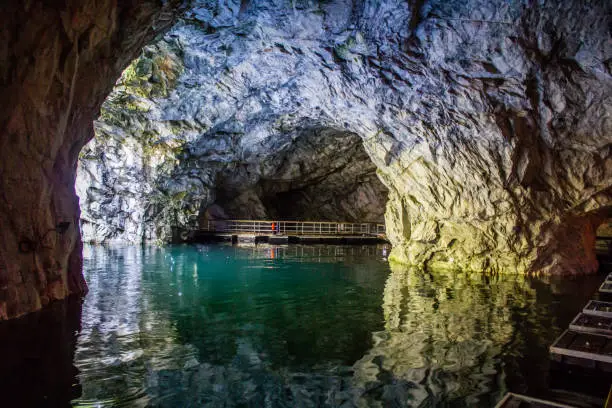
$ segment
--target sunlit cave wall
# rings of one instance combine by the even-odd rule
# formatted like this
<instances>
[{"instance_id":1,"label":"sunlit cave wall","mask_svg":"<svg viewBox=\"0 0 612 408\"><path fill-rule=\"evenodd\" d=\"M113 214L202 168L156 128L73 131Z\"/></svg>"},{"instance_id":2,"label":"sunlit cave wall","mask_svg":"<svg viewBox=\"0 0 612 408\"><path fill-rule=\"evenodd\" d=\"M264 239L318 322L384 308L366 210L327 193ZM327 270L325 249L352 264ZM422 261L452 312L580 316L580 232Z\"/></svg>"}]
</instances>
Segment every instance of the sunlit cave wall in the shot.
<instances>
[{"instance_id":1,"label":"sunlit cave wall","mask_svg":"<svg viewBox=\"0 0 612 408\"><path fill-rule=\"evenodd\" d=\"M320 58L315 55L291 54L265 42L241 39L232 29L220 30L224 35L210 35L212 27L202 28L203 21L187 19L157 44L147 47L123 74L104 105L95 126L97 137L81 151L77 183L82 212L81 223L84 241L167 241L171 236L171 227L196 228L200 218L209 216L208 206L215 205L214 215L241 219L291 219L365 222L383 222L388 191L376 174L376 167L365 150L362 138L323 105L329 95L316 95L325 89L319 73ZM243 51L226 51L241 46Z\"/></svg>"},{"instance_id":2,"label":"sunlit cave wall","mask_svg":"<svg viewBox=\"0 0 612 408\"><path fill-rule=\"evenodd\" d=\"M504 272L570 274L592 273L598 268L593 248L596 229L610 204L612 179L610 101L612 87L609 2L552 1L529 5L519 2L486 1L410 3L390 0L382 2L263 2L211 4L200 1L166 37L151 47L126 71L96 121L97 140L81 154L78 189L81 200L84 238L94 240L119 238L133 241L164 238L170 225L195 224L203 206L224 198L229 211L249 205L249 216L285 216L269 204L268 192L281 192L287 197L319 196L304 189L311 171L304 172L293 186L286 187L283 165L267 167L272 153L289 152L308 134L321 133L338 137L360 136L378 177L389 191L385 222L393 245L392 260L410 264ZM226 187L213 195L209 188L221 179ZM127 184L135 193L117 194ZM236 191L235 185L244 181L247 191Z\"/></svg>"}]
</instances>

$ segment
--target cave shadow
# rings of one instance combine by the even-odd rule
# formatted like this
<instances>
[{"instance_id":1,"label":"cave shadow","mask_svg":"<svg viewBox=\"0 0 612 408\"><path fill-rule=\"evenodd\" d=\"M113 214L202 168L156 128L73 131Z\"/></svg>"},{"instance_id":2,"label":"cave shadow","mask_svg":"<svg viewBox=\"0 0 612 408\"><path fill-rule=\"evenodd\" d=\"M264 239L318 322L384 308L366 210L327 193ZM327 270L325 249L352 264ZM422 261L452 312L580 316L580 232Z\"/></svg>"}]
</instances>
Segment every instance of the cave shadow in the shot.
<instances>
[{"instance_id":1,"label":"cave shadow","mask_svg":"<svg viewBox=\"0 0 612 408\"><path fill-rule=\"evenodd\" d=\"M239 169L220 170L215 188L216 201L211 205L221 207L229 219L272 219L289 221L302 220L384 223L384 211L388 197L388 189L377 176L377 168L366 151L362 138L353 132L306 123L299 131L290 133L292 142L263 159L266 169L262 172L259 163L250 163ZM203 208L200 217L205 216L208 208Z\"/></svg>"},{"instance_id":2,"label":"cave shadow","mask_svg":"<svg viewBox=\"0 0 612 408\"><path fill-rule=\"evenodd\" d=\"M601 220L595 228L595 251L599 264L599 272L612 272L612 207L606 207L599 210L598 214Z\"/></svg>"},{"instance_id":3,"label":"cave shadow","mask_svg":"<svg viewBox=\"0 0 612 408\"><path fill-rule=\"evenodd\" d=\"M13 408L22 407L71 407L71 401L81 395L81 388L77 376L79 372L73 363L78 335L81 325L82 299L76 295L63 300L54 302L40 311L0 323L0 406Z\"/></svg>"}]
</instances>

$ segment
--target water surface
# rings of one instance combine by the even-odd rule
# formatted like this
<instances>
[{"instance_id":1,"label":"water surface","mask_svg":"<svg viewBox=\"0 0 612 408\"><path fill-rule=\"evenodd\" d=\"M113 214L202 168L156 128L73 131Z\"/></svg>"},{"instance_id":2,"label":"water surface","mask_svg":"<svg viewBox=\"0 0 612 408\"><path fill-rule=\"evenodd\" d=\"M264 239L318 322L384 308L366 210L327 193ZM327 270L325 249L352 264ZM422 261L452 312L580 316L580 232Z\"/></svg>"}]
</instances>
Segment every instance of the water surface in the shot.
<instances>
[{"instance_id":1,"label":"water surface","mask_svg":"<svg viewBox=\"0 0 612 408\"><path fill-rule=\"evenodd\" d=\"M548 347L596 289L600 277L545 281L517 276L487 276L456 271L431 273L389 265L383 260L382 247L331 246L247 247L188 245L171 247L118 247L86 246L84 268L90 291L82 306L56 305L39 316L12 323L11 330L0 331L3 350L16 350L1 363L12 375L5 375L3 386L16 391L14 400L39 406L126 407L265 407L359 407L492 406L509 390L544 396L551 394ZM588 398L579 402L586 407L594 404ZM22 384L37 384L35 392Z\"/></svg>"}]
</instances>

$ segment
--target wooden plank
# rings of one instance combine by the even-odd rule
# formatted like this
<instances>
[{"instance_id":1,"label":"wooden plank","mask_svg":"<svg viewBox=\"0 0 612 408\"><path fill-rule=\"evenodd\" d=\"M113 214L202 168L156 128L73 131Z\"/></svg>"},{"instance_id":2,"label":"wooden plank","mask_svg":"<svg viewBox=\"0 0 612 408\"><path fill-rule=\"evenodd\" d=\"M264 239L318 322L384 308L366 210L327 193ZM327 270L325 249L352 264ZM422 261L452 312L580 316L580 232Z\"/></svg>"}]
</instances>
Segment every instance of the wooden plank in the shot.
<instances>
[{"instance_id":1,"label":"wooden plank","mask_svg":"<svg viewBox=\"0 0 612 408\"><path fill-rule=\"evenodd\" d=\"M549 401L524 395L508 392L504 397L494 408L530 408L528 407L537 408L577 408L573 406L552 401Z\"/></svg>"},{"instance_id":2,"label":"wooden plank","mask_svg":"<svg viewBox=\"0 0 612 408\"><path fill-rule=\"evenodd\" d=\"M612 302L608 302L595 300L590 300L586 306L584 307L583 312L585 314L597 316L610 317L612 318Z\"/></svg>"},{"instance_id":3,"label":"wooden plank","mask_svg":"<svg viewBox=\"0 0 612 408\"><path fill-rule=\"evenodd\" d=\"M557 347L566 348L573 342L575 337L576 337L576 333L571 331L566 330L553 344Z\"/></svg>"},{"instance_id":4,"label":"wooden plank","mask_svg":"<svg viewBox=\"0 0 612 408\"><path fill-rule=\"evenodd\" d=\"M582 313L579 313L569 325L569 329L574 331L601 334L607 336L612 336L612 318L603 316L595 316Z\"/></svg>"},{"instance_id":5,"label":"wooden plank","mask_svg":"<svg viewBox=\"0 0 612 408\"><path fill-rule=\"evenodd\" d=\"M577 335L573 342L570 344L569 349L573 351L583 352L590 353L596 353L603 348L606 344L606 338L603 336L582 333ZM612 362L612 359L609 361Z\"/></svg>"},{"instance_id":6,"label":"wooden plank","mask_svg":"<svg viewBox=\"0 0 612 408\"><path fill-rule=\"evenodd\" d=\"M599 292L606 294L612 294L612 282L610 281L604 281L600 287L599 290Z\"/></svg>"},{"instance_id":7,"label":"wooden plank","mask_svg":"<svg viewBox=\"0 0 612 408\"><path fill-rule=\"evenodd\" d=\"M601 363L608 365L612 368L612 337L596 334L575 332L567 329L550 347L551 357L567 357L574 358Z\"/></svg>"}]
</instances>

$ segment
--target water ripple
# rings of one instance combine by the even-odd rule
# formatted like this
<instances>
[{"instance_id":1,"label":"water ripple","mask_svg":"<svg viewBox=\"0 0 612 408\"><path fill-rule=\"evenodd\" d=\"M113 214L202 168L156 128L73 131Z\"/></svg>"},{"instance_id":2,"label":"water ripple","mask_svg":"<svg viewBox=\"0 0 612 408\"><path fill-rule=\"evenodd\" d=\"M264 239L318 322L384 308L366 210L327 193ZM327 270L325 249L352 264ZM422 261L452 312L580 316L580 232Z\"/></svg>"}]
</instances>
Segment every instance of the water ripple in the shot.
<instances>
[{"instance_id":1,"label":"water ripple","mask_svg":"<svg viewBox=\"0 0 612 408\"><path fill-rule=\"evenodd\" d=\"M74 359L83 395L72 402L75 406L218 407L246 406L259 407L389 407L447 406L468 407L494 405L508 389L527 388L537 393L546 388L547 346L572 315L559 317L559 308L571 308L571 302L551 290L550 284L515 276L492 277L458 272L431 273L398 267L389 273L388 266L371 247L363 252L339 247L262 247L187 246L166 248L119 248L87 247L84 267L91 291L86 300ZM527 351L533 361L522 358Z\"/></svg>"}]
</instances>

